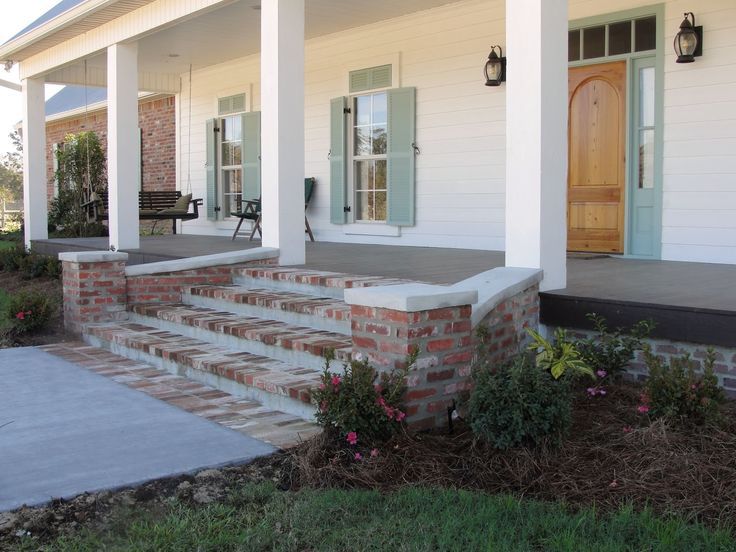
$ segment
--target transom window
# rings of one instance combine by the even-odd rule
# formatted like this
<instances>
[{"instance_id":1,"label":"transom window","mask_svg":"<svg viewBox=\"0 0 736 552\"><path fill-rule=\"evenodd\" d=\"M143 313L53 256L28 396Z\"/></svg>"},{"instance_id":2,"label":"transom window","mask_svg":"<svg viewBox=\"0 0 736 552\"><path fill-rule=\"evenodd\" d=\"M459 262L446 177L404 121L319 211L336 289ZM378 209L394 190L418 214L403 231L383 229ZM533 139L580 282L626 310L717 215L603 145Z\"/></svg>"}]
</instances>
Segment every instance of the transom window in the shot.
<instances>
[{"instance_id":1,"label":"transom window","mask_svg":"<svg viewBox=\"0 0 736 552\"><path fill-rule=\"evenodd\" d=\"M647 51L656 50L656 15L642 18L617 22L579 29L570 30L568 36L568 57L570 62Z\"/></svg>"},{"instance_id":2,"label":"transom window","mask_svg":"<svg viewBox=\"0 0 736 552\"><path fill-rule=\"evenodd\" d=\"M242 203L243 182L242 175L242 115L226 116L220 120L220 130L221 134L220 155L222 180L222 213L227 214L233 212L240 212Z\"/></svg>"},{"instance_id":3,"label":"transom window","mask_svg":"<svg viewBox=\"0 0 736 552\"><path fill-rule=\"evenodd\" d=\"M352 97L352 127L353 149L352 147L355 220L362 222L385 222L387 217L387 159L388 115L387 92L380 92Z\"/></svg>"}]
</instances>

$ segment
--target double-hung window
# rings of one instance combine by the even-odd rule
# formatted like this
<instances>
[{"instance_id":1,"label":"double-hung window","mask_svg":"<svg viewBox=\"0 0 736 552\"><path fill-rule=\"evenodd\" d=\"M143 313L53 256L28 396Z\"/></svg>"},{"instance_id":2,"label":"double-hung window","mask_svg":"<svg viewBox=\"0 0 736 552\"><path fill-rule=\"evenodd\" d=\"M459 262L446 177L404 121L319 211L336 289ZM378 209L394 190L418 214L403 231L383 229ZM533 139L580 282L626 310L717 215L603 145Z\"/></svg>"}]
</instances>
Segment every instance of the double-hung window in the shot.
<instances>
[{"instance_id":1,"label":"double-hung window","mask_svg":"<svg viewBox=\"0 0 736 552\"><path fill-rule=\"evenodd\" d=\"M386 65L350 72L350 95L331 100L330 180L330 219L333 224L364 223L382 223L395 226L410 226L414 225L415 187L415 88L392 88L392 65Z\"/></svg>"},{"instance_id":2,"label":"double-hung window","mask_svg":"<svg viewBox=\"0 0 736 552\"><path fill-rule=\"evenodd\" d=\"M221 180L222 184L220 192L223 217L227 217L231 212L240 212L242 201L243 182L242 159L242 121L240 115L226 116L220 120L220 152Z\"/></svg>"}]
</instances>

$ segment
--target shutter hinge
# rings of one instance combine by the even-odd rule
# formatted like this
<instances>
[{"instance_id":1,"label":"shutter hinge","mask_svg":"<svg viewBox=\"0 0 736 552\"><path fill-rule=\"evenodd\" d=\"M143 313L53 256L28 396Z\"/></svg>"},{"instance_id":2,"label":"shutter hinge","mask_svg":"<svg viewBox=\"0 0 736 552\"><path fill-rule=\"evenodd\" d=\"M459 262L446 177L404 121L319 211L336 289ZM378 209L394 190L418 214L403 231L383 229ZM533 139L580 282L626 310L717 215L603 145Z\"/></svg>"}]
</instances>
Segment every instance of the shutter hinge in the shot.
<instances>
[{"instance_id":1,"label":"shutter hinge","mask_svg":"<svg viewBox=\"0 0 736 552\"><path fill-rule=\"evenodd\" d=\"M351 112L351 108L347 107L343 109L344 114L350 114Z\"/></svg>"},{"instance_id":2,"label":"shutter hinge","mask_svg":"<svg viewBox=\"0 0 736 552\"><path fill-rule=\"evenodd\" d=\"M350 213L351 211L351 206L345 206L344 208L344 212L346 213Z\"/></svg>"},{"instance_id":3,"label":"shutter hinge","mask_svg":"<svg viewBox=\"0 0 736 552\"><path fill-rule=\"evenodd\" d=\"M220 132L220 128L216 126L214 128L214 132Z\"/></svg>"},{"instance_id":4,"label":"shutter hinge","mask_svg":"<svg viewBox=\"0 0 736 552\"><path fill-rule=\"evenodd\" d=\"M214 208L215 213L216 212L220 212L221 211L221 207L218 206Z\"/></svg>"}]
</instances>

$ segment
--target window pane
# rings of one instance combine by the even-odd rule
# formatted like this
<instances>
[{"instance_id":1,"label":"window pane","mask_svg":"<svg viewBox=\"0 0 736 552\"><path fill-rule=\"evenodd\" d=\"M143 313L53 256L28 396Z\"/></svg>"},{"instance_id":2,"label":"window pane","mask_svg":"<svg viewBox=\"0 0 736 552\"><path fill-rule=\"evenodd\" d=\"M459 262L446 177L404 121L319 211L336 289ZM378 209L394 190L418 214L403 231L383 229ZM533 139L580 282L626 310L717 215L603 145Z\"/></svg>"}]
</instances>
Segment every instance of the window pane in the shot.
<instances>
[{"instance_id":1,"label":"window pane","mask_svg":"<svg viewBox=\"0 0 736 552\"><path fill-rule=\"evenodd\" d=\"M223 119L221 124L222 140L225 141L242 140L241 117L237 116L238 117L228 117Z\"/></svg>"},{"instance_id":2,"label":"window pane","mask_svg":"<svg viewBox=\"0 0 736 552\"><path fill-rule=\"evenodd\" d=\"M357 220L366 221L370 221L374 220L374 212L372 198L373 200L373 192L356 192L356 216Z\"/></svg>"},{"instance_id":3,"label":"window pane","mask_svg":"<svg viewBox=\"0 0 736 552\"><path fill-rule=\"evenodd\" d=\"M584 59L588 59L605 56L605 26L601 26L585 29L583 31L583 55Z\"/></svg>"},{"instance_id":4,"label":"window pane","mask_svg":"<svg viewBox=\"0 0 736 552\"><path fill-rule=\"evenodd\" d=\"M639 157L639 188L644 189L650 189L654 187L654 129L640 130Z\"/></svg>"},{"instance_id":5,"label":"window pane","mask_svg":"<svg viewBox=\"0 0 736 552\"><path fill-rule=\"evenodd\" d=\"M354 134L354 155L359 156L366 155L370 155L371 151L371 126L365 126L363 127L356 127Z\"/></svg>"},{"instance_id":6,"label":"window pane","mask_svg":"<svg viewBox=\"0 0 736 552\"><path fill-rule=\"evenodd\" d=\"M609 48L608 55L616 55L628 53L631 51L631 21L609 24Z\"/></svg>"},{"instance_id":7,"label":"window pane","mask_svg":"<svg viewBox=\"0 0 736 552\"><path fill-rule=\"evenodd\" d=\"M655 69L652 67L641 68L639 73L640 91L640 126L655 126Z\"/></svg>"},{"instance_id":8,"label":"window pane","mask_svg":"<svg viewBox=\"0 0 736 552\"><path fill-rule=\"evenodd\" d=\"M233 212L240 212L242 208L242 173L241 169L233 169L223 171L223 207L226 214Z\"/></svg>"},{"instance_id":9,"label":"window pane","mask_svg":"<svg viewBox=\"0 0 736 552\"><path fill-rule=\"evenodd\" d=\"M387 93L381 93L373 95L373 118L372 123L376 124L387 123Z\"/></svg>"},{"instance_id":10,"label":"window pane","mask_svg":"<svg viewBox=\"0 0 736 552\"><path fill-rule=\"evenodd\" d=\"M373 163L375 163L374 174L375 172L374 181L374 188L377 190L387 190L387 181L386 177L387 169L387 160L378 160Z\"/></svg>"},{"instance_id":11,"label":"window pane","mask_svg":"<svg viewBox=\"0 0 736 552\"><path fill-rule=\"evenodd\" d=\"M355 98L355 125L369 125L371 122L371 96L359 96Z\"/></svg>"},{"instance_id":12,"label":"window pane","mask_svg":"<svg viewBox=\"0 0 736 552\"><path fill-rule=\"evenodd\" d=\"M374 196L375 205L374 210L374 220L379 221L385 221L387 217L387 192L376 192Z\"/></svg>"},{"instance_id":13,"label":"window pane","mask_svg":"<svg viewBox=\"0 0 736 552\"><path fill-rule=\"evenodd\" d=\"M656 49L656 17L648 17L650 18L640 19L635 21L635 51L639 52Z\"/></svg>"},{"instance_id":14,"label":"window pane","mask_svg":"<svg viewBox=\"0 0 736 552\"><path fill-rule=\"evenodd\" d=\"M382 155L387 153L387 127L384 125L377 125L372 127L373 140L372 145L372 151L373 155Z\"/></svg>"},{"instance_id":15,"label":"window pane","mask_svg":"<svg viewBox=\"0 0 736 552\"><path fill-rule=\"evenodd\" d=\"M373 161L359 161L355 163L355 186L356 190L368 190L372 188L374 184L373 171Z\"/></svg>"},{"instance_id":16,"label":"window pane","mask_svg":"<svg viewBox=\"0 0 736 552\"><path fill-rule=\"evenodd\" d=\"M575 30L573 31L569 31L568 36L568 61L578 61L580 58L580 30Z\"/></svg>"},{"instance_id":17,"label":"window pane","mask_svg":"<svg viewBox=\"0 0 736 552\"><path fill-rule=\"evenodd\" d=\"M242 161L242 150L240 142L228 142L222 144L222 165L225 166L240 165Z\"/></svg>"}]
</instances>

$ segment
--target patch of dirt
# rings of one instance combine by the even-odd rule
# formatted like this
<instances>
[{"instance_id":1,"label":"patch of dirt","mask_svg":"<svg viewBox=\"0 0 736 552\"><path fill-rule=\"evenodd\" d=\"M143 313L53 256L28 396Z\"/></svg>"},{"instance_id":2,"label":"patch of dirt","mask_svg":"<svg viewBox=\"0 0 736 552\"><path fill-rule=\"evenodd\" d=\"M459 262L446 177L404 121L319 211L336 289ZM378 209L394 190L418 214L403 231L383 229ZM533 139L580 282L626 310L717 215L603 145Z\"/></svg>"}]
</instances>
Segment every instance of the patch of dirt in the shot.
<instances>
[{"instance_id":1,"label":"patch of dirt","mask_svg":"<svg viewBox=\"0 0 736 552\"><path fill-rule=\"evenodd\" d=\"M583 390L577 395L571 432L561 449L553 450L521 448L500 452L475 439L467 426L458 423L453 434L401 434L382 447L378 456L355 462L353 451L332 443L324 434L304 444L291 453L293 467L292 486L367 488L386 492L407 486L434 486L510 494L544 500L563 501L574 507L594 506L601 511L611 511L629 503L640 509L647 505L659 514L674 513L715 526L721 524L736 528L736 422L736 405L732 402L724 407L723 420L719 427L680 427L660 421L651 422L636 411L641 388L633 383L607 386L608 396L590 398Z\"/></svg>"},{"instance_id":2,"label":"patch of dirt","mask_svg":"<svg viewBox=\"0 0 736 552\"><path fill-rule=\"evenodd\" d=\"M0 348L22 346L34 346L60 342L69 337L64 330L62 310L62 284L60 279L44 277L43 278L27 279L22 278L19 272L6 272L0 271L0 289L10 295L24 291L35 291L43 293L52 298L57 306L56 314L44 329L31 335L11 335L0 330ZM0 316L5 316L5 312L0 312Z\"/></svg>"},{"instance_id":3,"label":"patch of dirt","mask_svg":"<svg viewBox=\"0 0 736 552\"><path fill-rule=\"evenodd\" d=\"M290 486L289 480L290 464L285 453L277 453L247 465L218 469L209 469L191 474L153 481L136 487L96 493L86 493L69 500L54 499L48 506L30 508L24 507L12 512L0 513L0 550L15 550L23 540L33 539L33 543L39 546L62 535L75 533L83 528L102 529L111 522L111 513L122 508L143 509L154 512L161 509L174 499L193 505L203 505L221 500L231 492L247 483L273 481L281 490L288 490Z\"/></svg>"}]
</instances>

